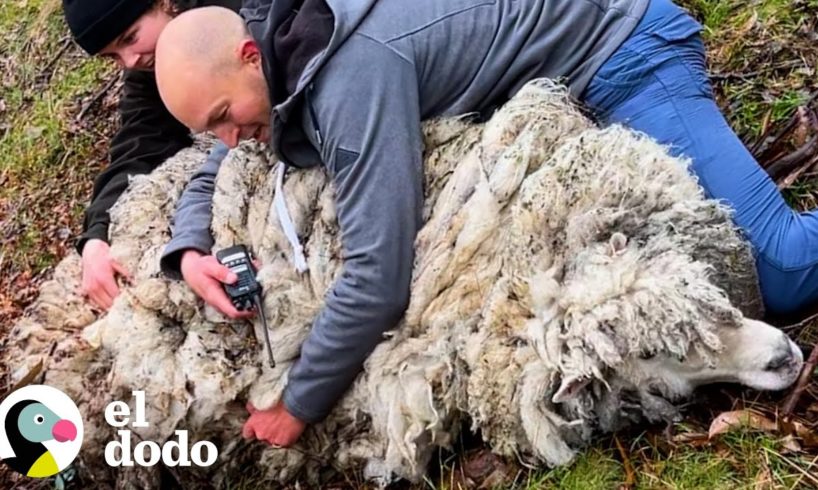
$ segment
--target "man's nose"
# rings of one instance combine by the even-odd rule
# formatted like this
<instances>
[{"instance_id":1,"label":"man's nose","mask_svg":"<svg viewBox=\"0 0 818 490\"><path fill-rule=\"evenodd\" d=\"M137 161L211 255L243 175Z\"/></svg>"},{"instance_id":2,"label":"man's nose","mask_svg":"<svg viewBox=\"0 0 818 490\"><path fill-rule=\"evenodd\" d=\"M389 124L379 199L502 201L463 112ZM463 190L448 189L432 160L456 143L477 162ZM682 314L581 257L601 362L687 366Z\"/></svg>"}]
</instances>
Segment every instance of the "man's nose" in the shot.
<instances>
[{"instance_id":1,"label":"man's nose","mask_svg":"<svg viewBox=\"0 0 818 490\"><path fill-rule=\"evenodd\" d=\"M139 66L139 62L142 55L135 53L127 53L121 56L122 63L124 67L129 69L133 69Z\"/></svg>"},{"instance_id":2,"label":"man's nose","mask_svg":"<svg viewBox=\"0 0 818 490\"><path fill-rule=\"evenodd\" d=\"M231 126L223 125L213 130L216 136L230 148L235 148L238 144L240 139L239 136L239 129L235 126Z\"/></svg>"}]
</instances>

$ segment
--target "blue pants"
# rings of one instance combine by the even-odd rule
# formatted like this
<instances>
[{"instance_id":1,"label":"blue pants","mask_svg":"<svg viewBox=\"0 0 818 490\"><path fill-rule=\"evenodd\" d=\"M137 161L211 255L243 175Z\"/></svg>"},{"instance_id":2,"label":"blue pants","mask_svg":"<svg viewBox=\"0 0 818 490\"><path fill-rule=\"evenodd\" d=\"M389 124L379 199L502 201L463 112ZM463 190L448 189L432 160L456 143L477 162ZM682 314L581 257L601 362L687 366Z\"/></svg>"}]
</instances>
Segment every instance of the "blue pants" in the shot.
<instances>
[{"instance_id":1,"label":"blue pants","mask_svg":"<svg viewBox=\"0 0 818 490\"><path fill-rule=\"evenodd\" d=\"M815 212L796 213L786 203L775 185L728 125L714 101L706 72L705 53L699 33L702 26L669 0L652 0L647 12L631 36L598 71L582 98L603 124L620 123L645 133L671 148L672 153L689 157L692 161L692 169L708 196L725 201L734 209L734 220L753 245L763 300L768 311L778 314L790 313L818 300L818 217Z\"/></svg>"}]
</instances>

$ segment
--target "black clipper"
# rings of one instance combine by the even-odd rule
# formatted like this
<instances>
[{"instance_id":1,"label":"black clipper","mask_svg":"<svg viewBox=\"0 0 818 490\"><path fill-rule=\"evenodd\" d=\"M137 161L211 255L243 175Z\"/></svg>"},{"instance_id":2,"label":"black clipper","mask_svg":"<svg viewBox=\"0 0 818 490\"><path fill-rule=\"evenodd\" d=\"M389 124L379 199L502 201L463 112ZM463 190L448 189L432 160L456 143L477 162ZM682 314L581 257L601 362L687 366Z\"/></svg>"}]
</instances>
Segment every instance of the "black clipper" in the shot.
<instances>
[{"instance_id":1,"label":"black clipper","mask_svg":"<svg viewBox=\"0 0 818 490\"><path fill-rule=\"evenodd\" d=\"M256 277L256 271L250 255L244 245L237 245L217 252L216 257L219 262L231 270L239 279L233 284L223 284L225 291L235 308L240 311L246 311L255 308L261 318L269 362L271 367L275 366L268 329L267 322L262 303L262 288Z\"/></svg>"}]
</instances>

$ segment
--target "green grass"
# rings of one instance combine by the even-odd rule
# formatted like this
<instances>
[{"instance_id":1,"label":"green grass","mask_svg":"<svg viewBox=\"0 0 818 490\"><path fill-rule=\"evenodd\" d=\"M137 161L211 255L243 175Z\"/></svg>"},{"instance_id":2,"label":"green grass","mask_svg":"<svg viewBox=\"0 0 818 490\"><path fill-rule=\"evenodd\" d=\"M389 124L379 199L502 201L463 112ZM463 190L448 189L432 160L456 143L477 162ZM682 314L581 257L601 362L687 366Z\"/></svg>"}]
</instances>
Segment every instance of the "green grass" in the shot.
<instances>
[{"instance_id":1,"label":"green grass","mask_svg":"<svg viewBox=\"0 0 818 490\"><path fill-rule=\"evenodd\" d=\"M537 474L529 475L524 484L518 487L525 490L536 490L554 488L569 490L602 490L613 489L626 480L622 463L616 459L615 450L603 450L595 448L582 453L572 465L553 469Z\"/></svg>"},{"instance_id":2,"label":"green grass","mask_svg":"<svg viewBox=\"0 0 818 490\"><path fill-rule=\"evenodd\" d=\"M2 243L3 264L0 276L9 277L22 273L33 276L56 262L67 245L65 238L54 237L56 228L78 229L83 206L77 203L87 201L93 176L102 162L95 147L106 128L95 127L97 121L76 121L84 98L99 89L102 79L112 73L112 67L103 61L85 56L69 43L58 0L6 0L0 3L0 56L9 61L0 92L5 108L0 117L0 155L0 231L13 238ZM0 279L0 291L9 286Z\"/></svg>"},{"instance_id":3,"label":"green grass","mask_svg":"<svg viewBox=\"0 0 818 490\"><path fill-rule=\"evenodd\" d=\"M735 6L732 2L721 0L690 0L686 2L681 2L690 10L698 14L700 20L706 28L705 35L709 37L716 33L726 25L728 25L733 17Z\"/></svg>"},{"instance_id":4,"label":"green grass","mask_svg":"<svg viewBox=\"0 0 818 490\"><path fill-rule=\"evenodd\" d=\"M652 464L649 472L643 472L639 474L640 488L663 488L683 490L691 489L735 489L738 483L731 471L730 466L724 459L715 456L711 453L686 451L666 459L658 459Z\"/></svg>"},{"instance_id":5,"label":"green grass","mask_svg":"<svg viewBox=\"0 0 818 490\"><path fill-rule=\"evenodd\" d=\"M652 489L695 490L702 489L755 489L761 480L767 480L769 485L762 488L785 489L815 488L817 482L810 479L805 473L818 477L818 469L810 456L784 453L782 441L771 435L747 429L726 434L715 444L699 448L689 445L680 445L670 450L653 447L643 439L637 439L630 449L630 457L636 479L635 489ZM626 481L624 467L616 450L593 448L580 455L576 462L569 466L530 474L523 484L506 488L523 490L560 489L568 490L615 489Z\"/></svg>"},{"instance_id":6,"label":"green grass","mask_svg":"<svg viewBox=\"0 0 818 490\"><path fill-rule=\"evenodd\" d=\"M813 0L799 2L796 9L791 0L681 0L681 4L688 8L704 26L704 39L707 46L711 70L721 77L716 79L716 89L729 120L738 133L748 142L760 136L762 122L769 111L769 123L775 124L787 119L798 104L805 101L815 75L805 70L804 61L808 67L815 58L814 47L799 30L810 26L818 3Z\"/></svg>"}]
</instances>

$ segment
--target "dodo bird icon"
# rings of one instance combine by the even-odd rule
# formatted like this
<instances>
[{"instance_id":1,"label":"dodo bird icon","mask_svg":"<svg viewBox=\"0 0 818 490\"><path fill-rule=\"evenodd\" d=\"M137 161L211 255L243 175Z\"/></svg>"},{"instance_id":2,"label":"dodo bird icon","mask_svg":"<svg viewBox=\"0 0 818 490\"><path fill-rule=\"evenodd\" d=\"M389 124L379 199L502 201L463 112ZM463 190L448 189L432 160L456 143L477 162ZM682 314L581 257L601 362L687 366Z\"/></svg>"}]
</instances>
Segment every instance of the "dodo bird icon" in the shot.
<instances>
[{"instance_id":1,"label":"dodo bird icon","mask_svg":"<svg viewBox=\"0 0 818 490\"><path fill-rule=\"evenodd\" d=\"M46 477L58 473L60 469L54 456L43 443L52 440L59 442L73 441L77 436L77 427L71 421L61 418L40 401L27 399L16 402L10 409L5 418L5 431L10 445L14 452L14 457L2 459L7 464L16 471L30 477Z\"/></svg>"}]
</instances>

